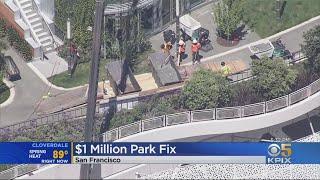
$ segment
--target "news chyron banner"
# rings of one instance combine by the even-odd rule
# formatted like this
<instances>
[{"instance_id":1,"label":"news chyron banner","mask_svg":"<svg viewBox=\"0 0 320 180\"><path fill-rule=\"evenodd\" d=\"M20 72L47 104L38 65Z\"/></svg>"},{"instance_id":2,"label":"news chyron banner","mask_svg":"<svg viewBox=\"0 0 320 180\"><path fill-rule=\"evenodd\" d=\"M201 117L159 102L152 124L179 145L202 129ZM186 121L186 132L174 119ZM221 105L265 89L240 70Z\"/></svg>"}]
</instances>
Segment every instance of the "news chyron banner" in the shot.
<instances>
[{"instance_id":1,"label":"news chyron banner","mask_svg":"<svg viewBox=\"0 0 320 180\"><path fill-rule=\"evenodd\" d=\"M207 142L201 142L189 143L185 142L169 143L86 143L56 142L2 142L0 145L0 164L141 164L168 164L172 163L177 164L186 164L199 164L203 163L210 164L218 163L221 164L225 163L258 164L320 164L320 143L255 143Z\"/></svg>"}]
</instances>

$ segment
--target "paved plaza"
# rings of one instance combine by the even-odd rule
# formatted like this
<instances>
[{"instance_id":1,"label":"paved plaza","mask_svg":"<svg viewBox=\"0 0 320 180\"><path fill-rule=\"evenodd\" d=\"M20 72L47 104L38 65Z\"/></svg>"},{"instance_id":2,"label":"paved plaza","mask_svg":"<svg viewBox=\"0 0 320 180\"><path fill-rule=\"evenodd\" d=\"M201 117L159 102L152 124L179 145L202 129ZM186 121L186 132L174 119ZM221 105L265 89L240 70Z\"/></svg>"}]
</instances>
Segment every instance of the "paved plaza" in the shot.
<instances>
[{"instance_id":1,"label":"paved plaza","mask_svg":"<svg viewBox=\"0 0 320 180\"><path fill-rule=\"evenodd\" d=\"M217 34L216 33L216 26L213 19L212 11L214 3L210 3L210 4L204 6L191 12L190 15L196 20L200 22L202 27L209 30L210 33L209 38L211 41L212 46L213 44L213 50L207 52L201 51L200 50L200 55L204 57L202 58L208 57L225 52L230 50L261 39L255 32L251 32L248 28L244 27L242 31L244 35L238 45L231 47L224 47L216 43ZM155 35L150 38L153 50L160 51L160 46L163 42L164 44L163 35L163 31ZM191 42L190 40L186 42L186 54L189 56L183 60L182 65L191 62L192 53L191 52ZM173 30L175 33L175 26L176 28L175 22L168 27L164 30ZM175 45L171 51L172 54L176 52L176 48ZM249 65L250 59L251 58L247 59Z\"/></svg>"}]
</instances>

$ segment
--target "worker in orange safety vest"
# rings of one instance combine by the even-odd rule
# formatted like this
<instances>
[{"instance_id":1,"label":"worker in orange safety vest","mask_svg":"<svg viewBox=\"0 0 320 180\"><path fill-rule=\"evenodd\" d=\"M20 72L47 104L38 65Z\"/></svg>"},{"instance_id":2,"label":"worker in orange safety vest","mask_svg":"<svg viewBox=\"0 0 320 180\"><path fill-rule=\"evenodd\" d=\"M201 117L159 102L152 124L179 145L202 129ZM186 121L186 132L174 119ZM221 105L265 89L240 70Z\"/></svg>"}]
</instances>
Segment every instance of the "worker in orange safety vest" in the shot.
<instances>
[{"instance_id":1,"label":"worker in orange safety vest","mask_svg":"<svg viewBox=\"0 0 320 180\"><path fill-rule=\"evenodd\" d=\"M195 62L199 62L199 51L201 47L201 44L199 43L198 42L195 38L192 43L191 49L192 53L192 64L193 66Z\"/></svg>"},{"instance_id":2,"label":"worker in orange safety vest","mask_svg":"<svg viewBox=\"0 0 320 180\"><path fill-rule=\"evenodd\" d=\"M178 57L178 65L180 66L181 63L185 53L185 42L181 39L179 42Z\"/></svg>"}]
</instances>

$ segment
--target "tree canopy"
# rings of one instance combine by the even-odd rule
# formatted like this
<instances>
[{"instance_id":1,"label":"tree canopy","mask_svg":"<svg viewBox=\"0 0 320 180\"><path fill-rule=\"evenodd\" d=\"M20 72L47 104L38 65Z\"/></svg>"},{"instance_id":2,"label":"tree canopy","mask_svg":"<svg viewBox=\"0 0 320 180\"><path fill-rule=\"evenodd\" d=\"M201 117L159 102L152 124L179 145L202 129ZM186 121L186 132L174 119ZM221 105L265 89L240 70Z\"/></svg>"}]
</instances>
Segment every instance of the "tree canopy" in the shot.
<instances>
[{"instance_id":1,"label":"tree canopy","mask_svg":"<svg viewBox=\"0 0 320 180\"><path fill-rule=\"evenodd\" d=\"M306 63L307 67L308 70L313 73L319 73L320 71L320 25L319 25L312 29L311 29L305 33L304 32L303 38L304 36L304 43L301 45L302 51L307 57L308 59Z\"/></svg>"},{"instance_id":2,"label":"tree canopy","mask_svg":"<svg viewBox=\"0 0 320 180\"><path fill-rule=\"evenodd\" d=\"M201 69L194 73L191 78L186 84L183 88L181 95L181 101L184 108L192 110L197 109L202 109L218 107L219 106L223 106L229 102L231 98L231 91L228 80L220 74L215 73L209 70Z\"/></svg>"},{"instance_id":3,"label":"tree canopy","mask_svg":"<svg viewBox=\"0 0 320 180\"><path fill-rule=\"evenodd\" d=\"M267 100L279 97L288 94L291 90L291 88L294 83L297 76L297 73L283 62L283 60L277 59L272 60L266 57L259 60L253 61L252 68L252 73L254 77L253 82L253 88Z\"/></svg>"},{"instance_id":4,"label":"tree canopy","mask_svg":"<svg viewBox=\"0 0 320 180\"><path fill-rule=\"evenodd\" d=\"M111 115L114 117L107 119L111 122L105 122L109 124L108 128L111 129L125 125L131 123L144 119L146 119L172 113L175 113L176 111L179 107L178 101L179 97L175 96L163 99L157 96L154 96L149 100L145 102L141 102L131 110L122 110L117 113Z\"/></svg>"},{"instance_id":5,"label":"tree canopy","mask_svg":"<svg viewBox=\"0 0 320 180\"><path fill-rule=\"evenodd\" d=\"M55 21L58 27L64 32L68 31L66 25L69 17L71 22L72 34L73 42L79 47L83 49L90 48L90 43L92 39L92 35L90 31L87 30L89 26L93 27L94 12L95 2L94 0L55 0L56 12Z\"/></svg>"},{"instance_id":6,"label":"tree canopy","mask_svg":"<svg viewBox=\"0 0 320 180\"><path fill-rule=\"evenodd\" d=\"M242 9L243 0L223 0L218 3L218 4L214 6L213 12L214 16L214 19L217 25L218 30L217 28L218 34L219 36L225 38L230 39L233 34L237 29L241 21L243 8Z\"/></svg>"}]
</instances>

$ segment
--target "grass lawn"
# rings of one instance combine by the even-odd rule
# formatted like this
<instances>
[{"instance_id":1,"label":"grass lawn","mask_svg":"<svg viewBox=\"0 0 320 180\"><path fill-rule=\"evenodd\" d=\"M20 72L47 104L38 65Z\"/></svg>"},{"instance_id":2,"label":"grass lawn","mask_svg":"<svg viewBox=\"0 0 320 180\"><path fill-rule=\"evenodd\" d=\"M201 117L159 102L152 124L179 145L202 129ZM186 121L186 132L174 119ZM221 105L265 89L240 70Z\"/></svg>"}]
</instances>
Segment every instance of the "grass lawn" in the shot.
<instances>
[{"instance_id":1,"label":"grass lawn","mask_svg":"<svg viewBox=\"0 0 320 180\"><path fill-rule=\"evenodd\" d=\"M244 19L248 21L247 24L250 26L252 26L256 33L260 35L263 38L277 33L281 31L303 22L313 17L320 15L320 0L286 0L284 6L283 14L281 20L277 20L276 16L277 17L275 9L276 4L276 0L246 0L244 6Z\"/></svg>"},{"instance_id":2,"label":"grass lawn","mask_svg":"<svg viewBox=\"0 0 320 180\"><path fill-rule=\"evenodd\" d=\"M79 64L78 65L72 77L69 76L67 71L60 74L58 74L50 78L49 77L49 81L58 86L66 88L70 88L83 85L88 84L90 71L91 61L89 62L87 62ZM106 77L105 68L105 66L107 62L105 59L100 61L99 74L99 80L101 80Z\"/></svg>"},{"instance_id":3,"label":"grass lawn","mask_svg":"<svg viewBox=\"0 0 320 180\"><path fill-rule=\"evenodd\" d=\"M2 81L2 77L0 80L0 104L4 102L9 98L10 94L10 90ZM1 77L1 72L0 75Z\"/></svg>"},{"instance_id":4,"label":"grass lawn","mask_svg":"<svg viewBox=\"0 0 320 180\"><path fill-rule=\"evenodd\" d=\"M68 74L68 72L64 72L62 73L49 78L49 81L53 83L55 85L66 88L70 88L82 85L87 84L89 80L90 67L91 63L90 62L86 62L78 65L74 73L72 79ZM151 71L151 70L148 65L147 57L148 53L153 52L153 50L149 50L141 54L139 54L137 61L134 66L133 68L133 72L135 75L138 74L146 73ZM105 66L108 62L108 60L104 59L100 61L99 78L100 82L104 77L106 80L106 73Z\"/></svg>"},{"instance_id":5,"label":"grass lawn","mask_svg":"<svg viewBox=\"0 0 320 180\"><path fill-rule=\"evenodd\" d=\"M137 61L133 68L133 72L135 75L140 74L151 72L151 69L148 64L149 63L147 59L148 55L149 54L155 52L153 49L151 49L138 55Z\"/></svg>"}]
</instances>

